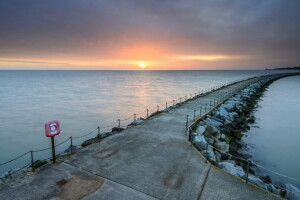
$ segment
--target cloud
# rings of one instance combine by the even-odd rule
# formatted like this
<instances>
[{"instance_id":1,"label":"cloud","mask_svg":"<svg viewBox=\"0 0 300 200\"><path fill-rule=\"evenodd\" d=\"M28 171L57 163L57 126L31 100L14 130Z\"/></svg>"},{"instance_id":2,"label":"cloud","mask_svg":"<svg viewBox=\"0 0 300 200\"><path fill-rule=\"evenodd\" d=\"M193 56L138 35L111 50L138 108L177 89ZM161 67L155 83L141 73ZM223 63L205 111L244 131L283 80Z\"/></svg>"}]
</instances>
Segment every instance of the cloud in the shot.
<instances>
[{"instance_id":1,"label":"cloud","mask_svg":"<svg viewBox=\"0 0 300 200\"><path fill-rule=\"evenodd\" d=\"M132 61L144 59L150 61L162 63L169 63L169 57L191 55L225 55L231 58L246 57L242 67L272 65L276 66L289 65L296 65L300 62L298 54L300 50L300 25L298 21L300 14L298 10L300 2L296 1L266 0L262 1L258 0L249 1L243 0L220 0L216 1L206 0L201 1L195 0L166 0L162 1L154 0L133 0L129 1L117 0L54 0L48 1L30 0L26 1L12 0L1 0L0 5L0 57L43 60L56 60L78 62L99 62L103 60L127 60ZM219 59L219 64L237 66L233 59ZM200 61L206 59L198 59L199 65L206 67ZM205 63L209 69L209 64Z\"/></svg>"}]
</instances>

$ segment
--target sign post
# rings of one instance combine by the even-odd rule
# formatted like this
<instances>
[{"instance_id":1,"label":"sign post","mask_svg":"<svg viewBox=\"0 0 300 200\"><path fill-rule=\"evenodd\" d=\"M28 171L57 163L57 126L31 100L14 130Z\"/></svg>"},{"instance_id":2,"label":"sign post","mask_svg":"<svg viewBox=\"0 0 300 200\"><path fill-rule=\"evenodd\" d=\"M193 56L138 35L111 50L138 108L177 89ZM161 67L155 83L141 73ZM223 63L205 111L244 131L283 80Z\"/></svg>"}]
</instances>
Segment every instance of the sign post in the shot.
<instances>
[{"instance_id":1,"label":"sign post","mask_svg":"<svg viewBox=\"0 0 300 200\"><path fill-rule=\"evenodd\" d=\"M55 120L45 123L45 133L47 137L51 137L52 151L52 163L55 163L56 161L55 151L55 147L54 136L59 135L60 133L60 122L58 120Z\"/></svg>"}]
</instances>

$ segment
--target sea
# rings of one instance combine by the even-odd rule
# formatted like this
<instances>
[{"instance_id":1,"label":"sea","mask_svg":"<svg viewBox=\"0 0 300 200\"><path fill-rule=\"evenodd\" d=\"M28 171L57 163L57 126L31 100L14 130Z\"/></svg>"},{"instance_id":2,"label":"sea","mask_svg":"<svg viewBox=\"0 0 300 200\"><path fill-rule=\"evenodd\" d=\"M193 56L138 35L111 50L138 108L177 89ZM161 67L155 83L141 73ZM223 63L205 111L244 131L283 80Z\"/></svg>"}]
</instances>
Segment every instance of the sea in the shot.
<instances>
[{"instance_id":1,"label":"sea","mask_svg":"<svg viewBox=\"0 0 300 200\"><path fill-rule=\"evenodd\" d=\"M287 183L291 183L292 184L300 189L300 116L300 76L292 76L277 80L270 85L264 93L257 105L257 107L253 113L256 118L256 123L251 125L250 129L243 138L243 142L247 144L247 148L245 150L251 157L252 162L258 164L257 173L263 176L270 176L272 181L276 185L281 186Z\"/></svg>"},{"instance_id":2,"label":"sea","mask_svg":"<svg viewBox=\"0 0 300 200\"><path fill-rule=\"evenodd\" d=\"M197 93L218 85L255 76L278 73L282 73L284 71L268 70L262 70L190 71L152 71L148 70L132 71L77 71L15 70L1 70L0 75L0 164L19 156L26 152L49 148L51 144L51 139L45 136L45 123L52 120L60 120L61 134L55 137L55 144L59 144L72 137L73 145L79 145L84 141L97 135L97 126L101 127L100 132L110 131L112 127L119 125L117 119L121 119L121 126L125 126L133 121L135 113L137 118L146 116L148 108L148 115L159 109L165 108L166 102L170 105L177 103ZM262 165L267 167L271 166L275 170L286 175L299 178L299 140L298 130L300 105L299 77L293 77L280 80L271 85L255 114L258 119L257 123L260 128L252 128L245 142L255 145L251 151L256 160L260 160ZM0 166L0 174L12 169L20 168L31 163L30 153L20 158L4 165ZM46 150L33 153L34 160L40 160L51 157L51 150ZM56 153L64 152L70 145L70 140L56 148ZM261 149L262 144L265 148Z\"/></svg>"}]
</instances>

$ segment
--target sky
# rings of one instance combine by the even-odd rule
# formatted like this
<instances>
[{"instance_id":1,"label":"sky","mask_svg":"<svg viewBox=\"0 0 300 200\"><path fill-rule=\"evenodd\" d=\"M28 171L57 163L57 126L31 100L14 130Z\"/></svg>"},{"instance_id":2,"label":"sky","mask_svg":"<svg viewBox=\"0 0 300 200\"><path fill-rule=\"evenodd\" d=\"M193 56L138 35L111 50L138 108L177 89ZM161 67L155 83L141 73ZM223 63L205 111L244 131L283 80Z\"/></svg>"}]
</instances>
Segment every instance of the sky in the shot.
<instances>
[{"instance_id":1,"label":"sky","mask_svg":"<svg viewBox=\"0 0 300 200\"><path fill-rule=\"evenodd\" d=\"M300 66L300 1L295 0L135 0L49 0L0 0L0 69L72 69L135 70L183 70L246 69L261 69L277 67Z\"/></svg>"}]
</instances>

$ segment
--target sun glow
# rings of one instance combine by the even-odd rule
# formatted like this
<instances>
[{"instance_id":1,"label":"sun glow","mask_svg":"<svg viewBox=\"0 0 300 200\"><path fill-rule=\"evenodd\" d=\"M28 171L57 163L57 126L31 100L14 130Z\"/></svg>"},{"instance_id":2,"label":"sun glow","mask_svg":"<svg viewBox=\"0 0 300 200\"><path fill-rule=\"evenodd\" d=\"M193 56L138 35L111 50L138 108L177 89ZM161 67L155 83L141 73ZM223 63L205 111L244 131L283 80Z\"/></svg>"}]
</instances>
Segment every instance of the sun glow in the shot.
<instances>
[{"instance_id":1,"label":"sun glow","mask_svg":"<svg viewBox=\"0 0 300 200\"><path fill-rule=\"evenodd\" d=\"M139 62L139 66L142 70L146 67L146 63L144 62Z\"/></svg>"}]
</instances>

